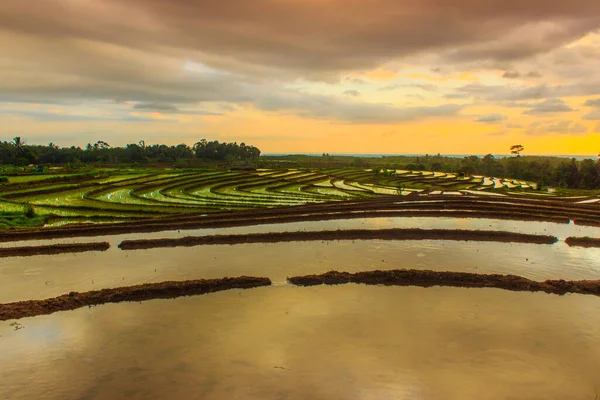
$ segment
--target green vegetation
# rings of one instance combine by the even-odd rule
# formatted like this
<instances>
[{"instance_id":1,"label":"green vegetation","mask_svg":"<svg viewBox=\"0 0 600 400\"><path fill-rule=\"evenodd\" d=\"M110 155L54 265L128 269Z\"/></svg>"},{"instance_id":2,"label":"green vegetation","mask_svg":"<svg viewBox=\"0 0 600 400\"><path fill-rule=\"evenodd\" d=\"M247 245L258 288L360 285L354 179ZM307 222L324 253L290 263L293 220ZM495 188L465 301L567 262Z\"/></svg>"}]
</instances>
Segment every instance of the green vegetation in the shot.
<instances>
[{"instance_id":1,"label":"green vegetation","mask_svg":"<svg viewBox=\"0 0 600 400\"><path fill-rule=\"evenodd\" d=\"M24 139L20 137L16 137L11 141L0 142L0 164L13 166L44 165L63 165L71 170L92 169L92 164L112 165L133 164L143 165L152 164L165 164L182 168L206 165L221 165L231 167L244 167L257 165L260 154L259 148L242 143L223 143L202 139L191 147L185 144L180 144L176 146L168 146L160 144L146 145L144 141L128 144L124 147L112 147L104 141L99 141L93 144L88 143L84 150L74 146L62 148L50 142L47 146L37 145L27 145ZM35 172L43 172L43 167L35 166Z\"/></svg>"},{"instance_id":2,"label":"green vegetation","mask_svg":"<svg viewBox=\"0 0 600 400\"><path fill-rule=\"evenodd\" d=\"M298 155L276 156L261 156L259 165L263 168L342 168L355 167L391 170L422 171L437 171L447 173L461 174L466 176L477 175L492 177L521 180L534 182L540 188L553 187L567 189L600 189L600 161L588 159L579 161L567 158L543 156L522 156L523 146L515 145L515 157L495 157L490 154L483 157L474 156L458 157L448 157L440 155L410 156L357 157L353 156L333 156L326 154L319 156Z\"/></svg>"},{"instance_id":3,"label":"green vegetation","mask_svg":"<svg viewBox=\"0 0 600 400\"><path fill-rule=\"evenodd\" d=\"M42 225L57 226L72 223L96 223L132 221L184 213L209 213L219 211L308 204L386 196L398 196L416 193L449 194L487 193L501 195L508 193L539 194L534 183L522 180L491 178L478 175L461 176L455 173L404 170L347 168L321 169L308 168L290 169L231 169L227 170L205 169L98 169L82 173L46 175L46 179L26 180L9 180L8 184L0 185L0 208L6 216L7 221L1 229Z\"/></svg>"},{"instance_id":4,"label":"green vegetation","mask_svg":"<svg viewBox=\"0 0 600 400\"><path fill-rule=\"evenodd\" d=\"M0 211L0 230L4 230L19 227L36 227L41 226L46 222L46 218L42 216L38 216L33 206L29 204L24 204L13 207L6 207L14 210L20 208L22 211Z\"/></svg>"},{"instance_id":5,"label":"green vegetation","mask_svg":"<svg viewBox=\"0 0 600 400\"><path fill-rule=\"evenodd\" d=\"M61 148L51 143L47 146L28 145L18 136L12 142L0 142L0 211L2 215L1 229L44 225L57 226L72 223L99 223L136 220L185 213L209 213L219 211L285 206L422 193L457 195L475 193L498 195L515 194L537 196L578 196L590 202L598 201L593 196L600 193L587 190L600 188L600 165L591 160L576 161L554 157L520 156L524 146L513 145L514 157L499 158L489 155L484 157L402 156L374 157L289 155L285 156L260 156L260 150L249 145L201 140L191 147L183 144L175 146L136 144L113 148L103 141L88 145L84 150L75 147Z\"/></svg>"}]
</instances>

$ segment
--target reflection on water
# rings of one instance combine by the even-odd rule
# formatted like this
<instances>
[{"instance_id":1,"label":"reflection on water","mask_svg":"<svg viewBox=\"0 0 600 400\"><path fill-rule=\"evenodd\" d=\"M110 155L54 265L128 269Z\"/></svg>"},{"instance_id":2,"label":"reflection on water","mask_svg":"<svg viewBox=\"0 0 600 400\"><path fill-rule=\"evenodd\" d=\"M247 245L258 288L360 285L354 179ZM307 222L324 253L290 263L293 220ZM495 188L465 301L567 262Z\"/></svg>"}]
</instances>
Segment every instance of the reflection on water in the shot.
<instances>
[{"instance_id":1,"label":"reflection on water","mask_svg":"<svg viewBox=\"0 0 600 400\"><path fill-rule=\"evenodd\" d=\"M74 291L84 291L152 282L247 275L270 277L274 282L283 282L290 276L325 272L332 269L352 272L377 269L409 268L486 273L514 274L537 280L554 279L598 279L600 272L600 249L569 248L564 242L553 245L443 241L374 241L297 242L266 244L251 244L164 248L134 251L121 251L117 249L101 252L0 259L0 302L47 298Z\"/></svg>"},{"instance_id":2,"label":"reflection on water","mask_svg":"<svg viewBox=\"0 0 600 400\"><path fill-rule=\"evenodd\" d=\"M19 399L345 399L593 399L600 384L600 298L580 295L562 296L481 289L345 286L300 288L282 284L288 276L325 272L334 269L352 272L377 269L410 268L487 273L511 273L538 280L553 278L598 279L600 268L600 249L570 248L561 242L554 245L440 241L338 241L184 247L122 252L115 246L124 239L194 235L335 229L430 228L502 230L559 236L598 236L598 228L531 222L437 218L363 218L355 219L100 237L82 240L109 241L114 247L105 252L0 259L0 302L45 298L67 293L151 282L246 275L267 276L276 283L275 287L231 291L187 298L100 306L21 320L22 330L0 321L0 398ZM5 245L27 245L83 241L79 239L25 242Z\"/></svg>"},{"instance_id":3,"label":"reflection on water","mask_svg":"<svg viewBox=\"0 0 600 400\"><path fill-rule=\"evenodd\" d=\"M123 240L127 240L158 238L177 238L187 236L196 236L222 234L240 234L273 232L333 230L342 229L378 229L401 228L446 229L485 230L506 231L530 234L551 235L563 240L570 236L588 236L593 237L600 236L600 228L567 224L561 224L545 222L484 219L436 217L378 217L376 218L363 218L298 222L209 229L179 230L89 237L69 238L0 243L1 247L41 245L92 241L109 242L115 247Z\"/></svg>"},{"instance_id":4,"label":"reflection on water","mask_svg":"<svg viewBox=\"0 0 600 400\"><path fill-rule=\"evenodd\" d=\"M285 285L242 291L237 290L187 298L100 306L21 320L25 328L16 331L6 322L0 324L0 394L9 399L109 399L124 398L147 399L314 399L593 399L600 384L600 298L576 295L564 297L486 289L374 287L359 285L301 288Z\"/></svg>"}]
</instances>

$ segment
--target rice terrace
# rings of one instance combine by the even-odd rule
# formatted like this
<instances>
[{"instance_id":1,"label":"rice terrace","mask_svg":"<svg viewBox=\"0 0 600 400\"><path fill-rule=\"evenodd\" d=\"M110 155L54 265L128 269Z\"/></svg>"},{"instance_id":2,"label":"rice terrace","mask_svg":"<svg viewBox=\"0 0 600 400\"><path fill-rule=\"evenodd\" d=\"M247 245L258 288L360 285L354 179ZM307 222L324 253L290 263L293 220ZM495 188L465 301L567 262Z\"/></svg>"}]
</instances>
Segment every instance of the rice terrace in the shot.
<instances>
[{"instance_id":1,"label":"rice terrace","mask_svg":"<svg viewBox=\"0 0 600 400\"><path fill-rule=\"evenodd\" d=\"M420 0L223 0L0 0L0 400L600 400L600 0Z\"/></svg>"},{"instance_id":2,"label":"rice terrace","mask_svg":"<svg viewBox=\"0 0 600 400\"><path fill-rule=\"evenodd\" d=\"M545 181L485 175L484 159L469 157L455 159L441 156L361 158L325 155L321 156L267 156L229 166L206 158L200 166L175 167L164 164L144 167L132 165L99 166L94 164L6 167L0 190L2 212L0 320L10 322L3 334L15 333L9 343L27 348L16 333L45 325L42 315L70 325L93 312L105 321L104 313L129 313L132 307L149 307L146 318L164 335L167 324L179 324L180 314L197 303L200 313L214 312L229 297L204 297L195 301L175 302L205 294L230 291L255 312L271 314L263 323L277 331L272 318L284 309L286 317L295 318L290 313L317 295L331 302L348 301L348 296L379 296L383 302L414 302L416 298L447 300L452 308L474 298L481 310L459 311L457 322L470 314L485 319L496 303L519 309L517 318L531 318L534 310L550 308L563 312L578 304L597 307L600 294L598 274L600 250L600 191L564 186L550 187ZM522 170L533 162L525 156L491 160L498 165L518 162ZM576 164L583 171L584 162L555 159L555 170ZM426 327L429 313L421 309L416 325ZM255 296L269 296L272 305L262 309ZM368 321L366 304L356 311ZM393 314L394 306L386 311L377 307L381 316ZM447 172L425 169L432 165L442 166ZM171 316L165 310L182 308ZM300 313L298 323L309 323ZM285 371L292 366L272 365ZM128 303L105 309L111 303Z\"/></svg>"}]
</instances>

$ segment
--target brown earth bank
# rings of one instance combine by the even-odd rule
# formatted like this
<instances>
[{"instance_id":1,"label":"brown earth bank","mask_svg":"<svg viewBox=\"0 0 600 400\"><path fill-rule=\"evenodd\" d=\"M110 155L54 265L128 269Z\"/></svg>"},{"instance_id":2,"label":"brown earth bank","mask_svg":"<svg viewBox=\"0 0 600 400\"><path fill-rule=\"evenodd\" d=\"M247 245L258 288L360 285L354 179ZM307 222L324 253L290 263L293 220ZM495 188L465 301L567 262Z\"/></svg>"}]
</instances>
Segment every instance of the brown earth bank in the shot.
<instances>
[{"instance_id":1,"label":"brown earth bank","mask_svg":"<svg viewBox=\"0 0 600 400\"><path fill-rule=\"evenodd\" d=\"M271 243L296 241L351 240L440 240L508 242L546 244L555 244L558 240L555 236L537 235L498 231L464 230L438 229L391 229L371 230L357 229L355 230L318 231L283 232L267 233L223 235L191 236L180 238L125 240L118 245L121 250L131 250L169 247L229 244L258 243Z\"/></svg>"},{"instance_id":2,"label":"brown earth bank","mask_svg":"<svg viewBox=\"0 0 600 400\"><path fill-rule=\"evenodd\" d=\"M72 310L83 307L109 303L116 303L128 301L140 301L154 299L164 299L203 294L232 289L243 289L272 285L269 278L243 276L232 278L191 280L185 281L171 281L100 290L80 293L74 292L53 298L41 300L32 300L0 304L0 321L53 313L60 311Z\"/></svg>"},{"instance_id":3,"label":"brown earth bank","mask_svg":"<svg viewBox=\"0 0 600 400\"><path fill-rule=\"evenodd\" d=\"M569 246L574 247L600 247L600 238L580 237L570 237L566 239L565 240L565 241Z\"/></svg>"},{"instance_id":4,"label":"brown earth bank","mask_svg":"<svg viewBox=\"0 0 600 400\"><path fill-rule=\"evenodd\" d=\"M93 251L105 251L110 248L110 244L107 242L97 242L93 243L82 243L62 244L18 247L0 248L0 257L17 257L41 255L51 255L65 253L75 253Z\"/></svg>"},{"instance_id":5,"label":"brown earth bank","mask_svg":"<svg viewBox=\"0 0 600 400\"><path fill-rule=\"evenodd\" d=\"M378 270L353 273L332 271L318 275L299 276L288 278L289 282L297 286L332 285L351 283L359 283L373 285L418 286L422 287L443 286L474 288L497 288L514 291L542 292L563 295L567 293L590 294L600 296L600 280L583 280L579 281L549 280L541 282L530 280L526 278L514 275L482 274L459 272L445 272L426 270L401 269L384 271Z\"/></svg>"},{"instance_id":6,"label":"brown earth bank","mask_svg":"<svg viewBox=\"0 0 600 400\"><path fill-rule=\"evenodd\" d=\"M432 195L422 196L389 196L378 198L283 207L265 208L238 211L212 212L207 214L195 213L180 214L157 218L148 218L131 223L125 222L96 225L71 225L59 227L30 230L13 230L0 233L0 242L39 239L151 232L167 230L214 228L307 221L388 216L416 217L421 216L435 217L482 218L567 223L571 220L584 221L588 224L598 223L600 227L600 207L575 204L569 201L541 200L517 197L467 196Z\"/></svg>"},{"instance_id":7,"label":"brown earth bank","mask_svg":"<svg viewBox=\"0 0 600 400\"><path fill-rule=\"evenodd\" d=\"M600 221L595 220L577 219L574 222L574 224L584 226L600 227Z\"/></svg>"}]
</instances>

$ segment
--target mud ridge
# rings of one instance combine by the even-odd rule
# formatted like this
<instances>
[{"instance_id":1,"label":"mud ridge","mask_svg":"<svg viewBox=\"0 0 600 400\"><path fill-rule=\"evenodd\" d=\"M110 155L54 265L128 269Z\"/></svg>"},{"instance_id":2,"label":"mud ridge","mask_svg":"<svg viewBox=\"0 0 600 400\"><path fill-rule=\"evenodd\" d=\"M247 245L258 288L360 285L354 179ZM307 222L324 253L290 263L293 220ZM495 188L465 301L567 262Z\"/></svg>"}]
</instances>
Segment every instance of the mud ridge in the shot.
<instances>
[{"instance_id":1,"label":"mud ridge","mask_svg":"<svg viewBox=\"0 0 600 400\"><path fill-rule=\"evenodd\" d=\"M271 243L296 241L343 240L442 240L475 241L512 242L520 243L553 244L559 240L554 236L534 235L500 231L462 230L440 229L392 229L370 230L358 229L354 230L316 231L281 232L269 233L196 236L191 236L180 238L125 240L118 245L121 250L130 250L169 247L208 245L256 243Z\"/></svg>"},{"instance_id":2,"label":"mud ridge","mask_svg":"<svg viewBox=\"0 0 600 400\"><path fill-rule=\"evenodd\" d=\"M51 255L65 253L76 253L92 251L105 251L110 248L110 244L107 242L96 242L92 243L82 243L62 244L18 247L0 248L0 257L20 257L42 255Z\"/></svg>"},{"instance_id":3,"label":"mud ridge","mask_svg":"<svg viewBox=\"0 0 600 400\"><path fill-rule=\"evenodd\" d=\"M585 226L600 227L600 221L594 220L580 219L576 219L575 221L574 219L574 224L577 225Z\"/></svg>"},{"instance_id":4,"label":"mud ridge","mask_svg":"<svg viewBox=\"0 0 600 400\"><path fill-rule=\"evenodd\" d=\"M359 283L371 285L417 286L422 287L444 286L472 288L497 288L514 291L542 292L561 295L568 293L589 294L600 296L600 280L583 280L579 281L549 280L539 282L515 275L481 274L461 272L445 272L426 270L401 269L384 271L378 270L353 273L332 271L318 275L299 276L288 278L288 282L298 286L331 285L350 283Z\"/></svg>"},{"instance_id":5,"label":"mud ridge","mask_svg":"<svg viewBox=\"0 0 600 400\"><path fill-rule=\"evenodd\" d=\"M596 248L600 247L600 238L580 237L568 237L565 241L569 246L574 247L585 247L587 248L596 247Z\"/></svg>"},{"instance_id":6,"label":"mud ridge","mask_svg":"<svg viewBox=\"0 0 600 400\"><path fill-rule=\"evenodd\" d=\"M243 276L232 278L191 280L185 281L169 281L158 283L151 283L126 287L106 289L79 293L75 292L52 298L41 300L32 300L0 304L0 321L54 313L60 311L72 310L83 307L109 303L116 303L130 301L141 301L155 299L165 299L204 294L231 289L244 289L272 285L269 278Z\"/></svg>"}]
</instances>

